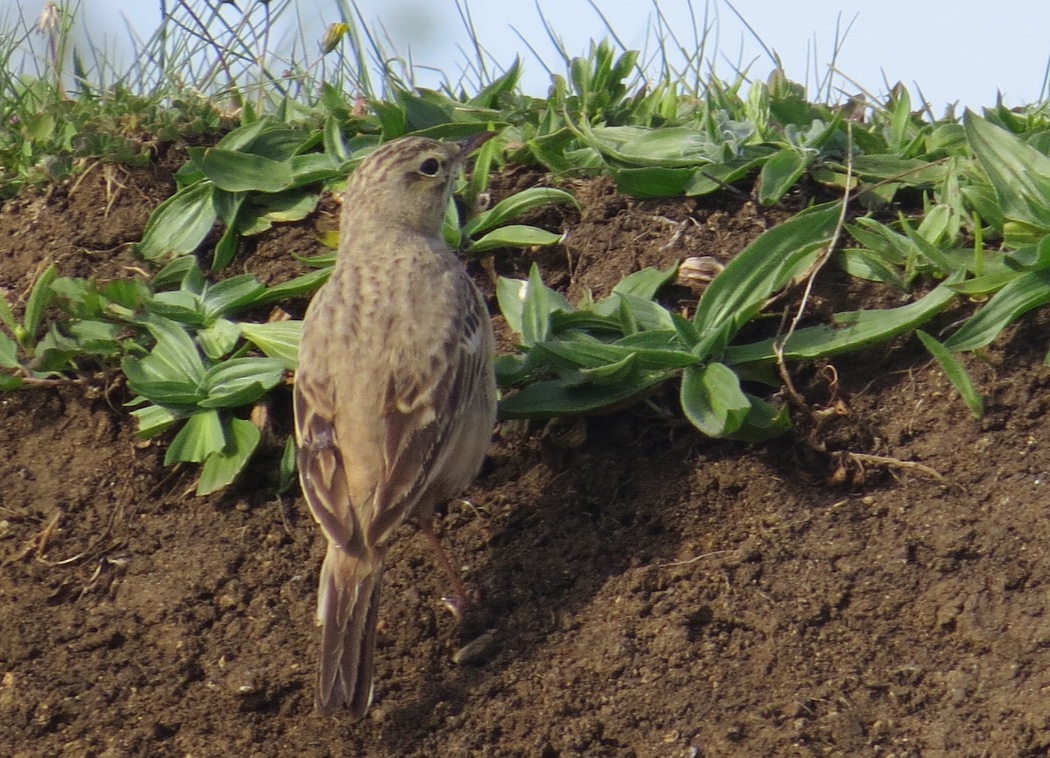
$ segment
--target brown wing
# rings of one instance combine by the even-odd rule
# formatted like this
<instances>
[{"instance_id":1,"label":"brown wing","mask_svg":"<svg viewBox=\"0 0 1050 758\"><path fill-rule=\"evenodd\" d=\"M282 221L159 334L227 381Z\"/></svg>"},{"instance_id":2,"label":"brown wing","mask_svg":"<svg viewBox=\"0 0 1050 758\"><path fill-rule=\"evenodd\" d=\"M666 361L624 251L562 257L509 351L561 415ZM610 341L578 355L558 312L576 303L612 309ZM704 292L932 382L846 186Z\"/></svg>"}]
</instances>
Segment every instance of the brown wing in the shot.
<instances>
[{"instance_id":1,"label":"brown wing","mask_svg":"<svg viewBox=\"0 0 1050 758\"><path fill-rule=\"evenodd\" d=\"M417 363L418 370L401 374L391 381L384 409L384 453L385 475L375 491L372 517L365 526L368 544L381 544L421 505L420 497L433 495L429 491L444 476L447 459L458 454L448 446L461 425L469 422L467 412L472 404L495 401L487 396L493 391L490 365L492 349L491 325L479 294L465 276L458 277L460 309L443 339L435 341L429 359ZM488 438L491 428L478 430ZM439 493L439 497L449 497L456 493Z\"/></svg>"},{"instance_id":2,"label":"brown wing","mask_svg":"<svg viewBox=\"0 0 1050 758\"><path fill-rule=\"evenodd\" d=\"M359 557L364 547L360 524L352 507L342 453L336 438L333 420L335 410L334 389L325 374L316 376L299 371L296 378L294 394L294 407L297 443L297 464L304 497L313 515L330 541L347 549Z\"/></svg>"},{"instance_id":3,"label":"brown wing","mask_svg":"<svg viewBox=\"0 0 1050 758\"><path fill-rule=\"evenodd\" d=\"M441 462L455 452L444 449L463 418L464 406L491 392L490 357L492 349L490 325L482 301L465 275L457 278L462 306L443 334L434 335L426 350L388 379L377 414L382 418L380 448L382 455L375 486L361 502L352 503L344 456L354 454L337 435L339 406L334 377L319 367L322 361L311 361L313 372L300 371L295 386L295 409L299 471L305 497L314 516L329 539L356 555L384 542L397 527L410 516L431 483L441 475Z\"/></svg>"}]
</instances>

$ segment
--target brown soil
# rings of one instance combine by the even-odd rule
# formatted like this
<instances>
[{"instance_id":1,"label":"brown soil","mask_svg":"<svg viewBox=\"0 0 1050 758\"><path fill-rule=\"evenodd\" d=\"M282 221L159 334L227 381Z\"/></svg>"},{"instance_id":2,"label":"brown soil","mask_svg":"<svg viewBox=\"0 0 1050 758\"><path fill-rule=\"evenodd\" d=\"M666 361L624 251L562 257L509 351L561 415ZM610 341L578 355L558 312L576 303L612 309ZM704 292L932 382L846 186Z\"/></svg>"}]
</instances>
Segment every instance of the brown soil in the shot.
<instances>
[{"instance_id":1,"label":"brown soil","mask_svg":"<svg viewBox=\"0 0 1050 758\"><path fill-rule=\"evenodd\" d=\"M425 544L408 529L391 550L378 653L375 705L366 720L320 719L311 713L316 634L312 607L323 542L298 495L275 497L272 471L289 426L287 390L271 403L274 433L257 464L233 490L202 499L192 496L193 471L162 468L164 442L137 441L115 373L99 372L85 384L0 395L0 755L8 756L859 756L1030 756L1050 754L1050 448L1047 436L1046 313L1015 329L969 366L988 402L985 417L973 420L942 374L911 340L836 361L837 389L820 366L795 366L795 382L813 408L841 400L848 413L818 429L757 447L706 440L666 414L673 397L586 422L587 441L573 451L551 449L537 429L504 423L467 504L452 504L438 526L484 604L458 627L439 599L447 587ZM569 184L586 209L548 211L541 222L570 232L564 249L499 255L497 271L520 276L537 259L548 281L577 297L586 287L601 295L626 272L696 254L727 258L798 205L766 212L740 198L632 202L599 180ZM11 201L0 208L0 288L19 305L37 270L54 260L65 275L125 276L149 210L171 192L175 155L149 172L99 167L78 184ZM317 253L316 226L332 224L329 212L254 240L236 266L272 282L300 272L288 252ZM849 464L850 489L830 484L839 456L819 452L819 446L920 463L944 475L941 481L919 469ZM826 302L883 303L887 295L854 286L829 269L819 294ZM482 650L469 665L454 664L453 653L484 634ZM542 179L521 170L500 180L504 189ZM687 307L696 298L683 288L667 295Z\"/></svg>"}]
</instances>

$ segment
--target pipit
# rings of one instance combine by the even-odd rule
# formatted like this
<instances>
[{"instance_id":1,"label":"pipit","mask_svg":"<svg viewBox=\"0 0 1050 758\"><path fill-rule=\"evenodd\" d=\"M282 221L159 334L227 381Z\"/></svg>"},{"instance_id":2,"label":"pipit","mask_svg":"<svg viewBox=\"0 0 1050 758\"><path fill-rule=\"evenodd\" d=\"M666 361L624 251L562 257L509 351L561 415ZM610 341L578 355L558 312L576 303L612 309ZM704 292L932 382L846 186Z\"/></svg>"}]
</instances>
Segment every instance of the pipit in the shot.
<instances>
[{"instance_id":1,"label":"pipit","mask_svg":"<svg viewBox=\"0 0 1050 758\"><path fill-rule=\"evenodd\" d=\"M349 180L342 213L340 246L332 276L311 301L304 320L294 395L299 474L304 497L329 542L320 574L317 619L322 631L315 709L327 714L344 705L360 718L371 703L375 633L385 557L393 535L410 518L432 539L434 507L460 494L476 475L490 442L496 406L492 327L483 298L440 233L456 175L466 156L492 135L483 133L461 141L445 143L411 136L381 146L360 164ZM441 562L461 582L442 551Z\"/></svg>"}]
</instances>

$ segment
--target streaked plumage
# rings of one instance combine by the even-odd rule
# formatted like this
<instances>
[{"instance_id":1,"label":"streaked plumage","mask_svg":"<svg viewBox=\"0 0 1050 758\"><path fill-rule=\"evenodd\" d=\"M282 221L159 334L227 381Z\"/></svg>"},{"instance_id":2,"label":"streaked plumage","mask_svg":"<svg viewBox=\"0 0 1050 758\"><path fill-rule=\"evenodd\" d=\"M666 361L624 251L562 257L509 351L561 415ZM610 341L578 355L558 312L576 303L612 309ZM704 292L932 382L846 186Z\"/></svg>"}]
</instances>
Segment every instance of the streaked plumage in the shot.
<instances>
[{"instance_id":1,"label":"streaked plumage","mask_svg":"<svg viewBox=\"0 0 1050 758\"><path fill-rule=\"evenodd\" d=\"M311 302L304 321L294 398L300 480L307 503L329 541L321 572L317 612L322 636L315 708L325 714L344 704L358 717L365 713L371 701L374 638L386 550L391 537L407 519L428 520L435 506L458 495L474 477L487 449L495 417L496 388L492 366L492 326L482 297L439 233L455 175L464 157L490 135L481 135L454 144L413 137L387 143L367 158L350 177L344 202L339 253L331 278Z\"/></svg>"}]
</instances>

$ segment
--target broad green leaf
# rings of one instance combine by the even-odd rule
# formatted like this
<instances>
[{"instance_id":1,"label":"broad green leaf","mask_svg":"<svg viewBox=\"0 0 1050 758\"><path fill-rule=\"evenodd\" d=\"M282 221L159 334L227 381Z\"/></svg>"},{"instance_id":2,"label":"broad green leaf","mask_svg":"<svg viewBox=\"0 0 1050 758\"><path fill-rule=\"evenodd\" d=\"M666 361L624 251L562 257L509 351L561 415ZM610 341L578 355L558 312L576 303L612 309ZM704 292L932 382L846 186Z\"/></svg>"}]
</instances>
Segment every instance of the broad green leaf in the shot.
<instances>
[{"instance_id":1,"label":"broad green leaf","mask_svg":"<svg viewBox=\"0 0 1050 758\"><path fill-rule=\"evenodd\" d=\"M614 291L610 296L595 304L591 309L596 314L607 317L619 316L619 328L627 333L639 330L661 330L674 328L671 313L662 306L652 300Z\"/></svg>"},{"instance_id":2,"label":"broad green leaf","mask_svg":"<svg viewBox=\"0 0 1050 758\"><path fill-rule=\"evenodd\" d=\"M739 377L725 364L715 362L702 366L686 368L683 374L680 393L681 404L686 417L696 428L709 437L724 437L738 431L751 409L751 403L740 387Z\"/></svg>"},{"instance_id":3,"label":"broad green leaf","mask_svg":"<svg viewBox=\"0 0 1050 758\"><path fill-rule=\"evenodd\" d=\"M253 302L253 307L259 307L306 295L315 291L329 279L332 270L330 267L309 273L267 288L265 292L257 296Z\"/></svg>"},{"instance_id":4,"label":"broad green leaf","mask_svg":"<svg viewBox=\"0 0 1050 758\"><path fill-rule=\"evenodd\" d=\"M903 158L890 154L872 154L870 155L857 155L852 158L853 175L879 180L889 180L908 185L924 185L941 184L949 171L943 163L932 163L921 159Z\"/></svg>"},{"instance_id":5,"label":"broad green leaf","mask_svg":"<svg viewBox=\"0 0 1050 758\"><path fill-rule=\"evenodd\" d=\"M14 316L6 299L0 292L0 321L9 331L14 336L19 328Z\"/></svg>"},{"instance_id":6,"label":"broad green leaf","mask_svg":"<svg viewBox=\"0 0 1050 758\"><path fill-rule=\"evenodd\" d=\"M537 265L533 263L531 267L522 307L522 338L527 346L547 339L550 333L550 316L556 310L572 311L572 309L562 295L547 287L543 282Z\"/></svg>"},{"instance_id":7,"label":"broad green leaf","mask_svg":"<svg viewBox=\"0 0 1050 758\"><path fill-rule=\"evenodd\" d=\"M597 341L547 341L536 343L535 348L548 352L575 366L594 368L622 361L626 357L633 356L639 368L646 370L670 370L698 364L699 358L685 351L667 349L663 350L601 343Z\"/></svg>"},{"instance_id":8,"label":"broad green leaf","mask_svg":"<svg viewBox=\"0 0 1050 758\"><path fill-rule=\"evenodd\" d=\"M607 411L636 400L649 393L653 387L666 380L666 375L660 374L637 379L634 383L604 384L588 384L580 385L577 381L560 379L534 382L503 399L499 402L499 417L505 419L528 418L545 418L583 414L600 411Z\"/></svg>"},{"instance_id":9,"label":"broad green leaf","mask_svg":"<svg viewBox=\"0 0 1050 758\"><path fill-rule=\"evenodd\" d=\"M26 119L22 127L23 134L31 141L42 142L50 141L54 136L56 125L55 117L51 113L45 112L39 112Z\"/></svg>"},{"instance_id":10,"label":"broad green leaf","mask_svg":"<svg viewBox=\"0 0 1050 758\"><path fill-rule=\"evenodd\" d=\"M620 280L613 288L612 292L617 294L628 295L644 299L650 299L654 298L659 289L669 282L674 279L678 266L672 266L665 271L648 267L632 273Z\"/></svg>"},{"instance_id":11,"label":"broad green leaf","mask_svg":"<svg viewBox=\"0 0 1050 758\"><path fill-rule=\"evenodd\" d=\"M457 250L461 248L463 237L460 225L460 221L458 208L454 198L450 197L446 208L441 230L442 236L447 246L453 250Z\"/></svg>"},{"instance_id":12,"label":"broad green leaf","mask_svg":"<svg viewBox=\"0 0 1050 758\"><path fill-rule=\"evenodd\" d=\"M35 340L42 318L44 310L51 301L53 294L50 286L57 276L57 267L51 263L37 278L34 283L26 303L23 319L23 334L22 343L25 347Z\"/></svg>"},{"instance_id":13,"label":"broad green leaf","mask_svg":"<svg viewBox=\"0 0 1050 758\"><path fill-rule=\"evenodd\" d=\"M176 291L160 292L155 294L145 302L145 308L147 312L188 326L199 327L204 325L205 321L204 305L200 296L192 292L184 290L174 290Z\"/></svg>"},{"instance_id":14,"label":"broad green leaf","mask_svg":"<svg viewBox=\"0 0 1050 758\"><path fill-rule=\"evenodd\" d=\"M944 347L952 351L971 351L988 345L1010 324L1029 310L1050 303L1050 268L1039 271L1026 272L1008 283L944 342Z\"/></svg>"},{"instance_id":15,"label":"broad green leaf","mask_svg":"<svg viewBox=\"0 0 1050 758\"><path fill-rule=\"evenodd\" d=\"M702 332L714 329L731 320L736 329L757 314L769 296L783 287L811 261L830 240L839 217L841 204L834 202L811 208L768 230L726 265L725 269L716 276L701 297L692 323Z\"/></svg>"},{"instance_id":16,"label":"broad green leaf","mask_svg":"<svg viewBox=\"0 0 1050 758\"><path fill-rule=\"evenodd\" d=\"M786 148L779 151L769 158L763 165L759 175L758 186L758 198L761 205L772 205L779 201L798 181L813 158L815 153L804 154L796 150Z\"/></svg>"},{"instance_id":17,"label":"broad green leaf","mask_svg":"<svg viewBox=\"0 0 1050 758\"><path fill-rule=\"evenodd\" d=\"M203 292L206 283L195 256L191 255L184 255L173 259L163 266L152 278L152 285L155 290L160 290L175 287L198 293Z\"/></svg>"},{"instance_id":18,"label":"broad green leaf","mask_svg":"<svg viewBox=\"0 0 1050 758\"><path fill-rule=\"evenodd\" d=\"M983 399L976 390L966 369L950 350L934 338L922 330L916 330L917 336L938 363L945 374L959 393L974 417L979 418L983 413Z\"/></svg>"},{"instance_id":19,"label":"broad green leaf","mask_svg":"<svg viewBox=\"0 0 1050 758\"><path fill-rule=\"evenodd\" d=\"M963 120L967 138L973 151L992 184L1004 216L1008 220L1020 222L1050 232L1050 158L1031 147L1014 135L967 110Z\"/></svg>"},{"instance_id":20,"label":"broad green leaf","mask_svg":"<svg viewBox=\"0 0 1050 758\"><path fill-rule=\"evenodd\" d=\"M869 249L854 249L839 250L838 259L843 269L852 276L885 284L900 292L907 292L907 287L903 279L895 266L888 264L884 257Z\"/></svg>"},{"instance_id":21,"label":"broad green leaf","mask_svg":"<svg viewBox=\"0 0 1050 758\"><path fill-rule=\"evenodd\" d=\"M241 235L237 222L227 226L224 231L215 247L213 260L211 268L212 273L221 271L227 267L233 259L237 250L237 244Z\"/></svg>"},{"instance_id":22,"label":"broad green leaf","mask_svg":"<svg viewBox=\"0 0 1050 758\"><path fill-rule=\"evenodd\" d=\"M241 323L240 328L242 336L254 344L269 357L278 360L285 370L295 370L297 364L298 350L302 327L302 321L294 320L258 324L250 323Z\"/></svg>"},{"instance_id":23,"label":"broad green leaf","mask_svg":"<svg viewBox=\"0 0 1050 758\"><path fill-rule=\"evenodd\" d=\"M502 276L498 278L496 290L498 304L501 312L512 331L517 334L522 334L523 307L528 285L526 280L513 279Z\"/></svg>"},{"instance_id":24,"label":"broad green leaf","mask_svg":"<svg viewBox=\"0 0 1050 758\"><path fill-rule=\"evenodd\" d=\"M207 287L203 297L204 313L206 322L223 315L230 315L245 308L253 306L260 295L266 291L266 287L259 282L253 274L243 274L222 281Z\"/></svg>"},{"instance_id":25,"label":"broad green leaf","mask_svg":"<svg viewBox=\"0 0 1050 758\"><path fill-rule=\"evenodd\" d=\"M170 428L183 416L168 408L154 404L150 404L131 411L131 415L137 419L137 436L141 438L151 438Z\"/></svg>"},{"instance_id":26,"label":"broad green leaf","mask_svg":"<svg viewBox=\"0 0 1050 758\"><path fill-rule=\"evenodd\" d=\"M144 324L156 340L156 345L148 356L138 361L154 378L200 384L205 374L205 369L199 353L192 339L180 325L167 319L151 318Z\"/></svg>"},{"instance_id":27,"label":"broad green leaf","mask_svg":"<svg viewBox=\"0 0 1050 758\"><path fill-rule=\"evenodd\" d=\"M24 385L23 377L4 374L0 374L0 391L7 391L21 389Z\"/></svg>"},{"instance_id":28,"label":"broad green leaf","mask_svg":"<svg viewBox=\"0 0 1050 758\"><path fill-rule=\"evenodd\" d=\"M557 234L535 227L524 225L509 225L497 229L468 244L467 249L469 253L475 254L497 249L511 247L520 247L547 246L560 243L563 239L563 235Z\"/></svg>"},{"instance_id":29,"label":"broad green leaf","mask_svg":"<svg viewBox=\"0 0 1050 758\"><path fill-rule=\"evenodd\" d=\"M723 189L730 185L747 177L756 166L760 166L765 158L751 160L744 160L713 164L699 168L695 172L695 176L683 191L686 196L698 196L710 194Z\"/></svg>"},{"instance_id":30,"label":"broad green leaf","mask_svg":"<svg viewBox=\"0 0 1050 758\"><path fill-rule=\"evenodd\" d=\"M731 439L748 442L762 442L776 437L786 433L791 430L791 421L787 406L778 407L758 397L745 393L751 406L740 428L735 432L727 436Z\"/></svg>"},{"instance_id":31,"label":"broad green leaf","mask_svg":"<svg viewBox=\"0 0 1050 758\"><path fill-rule=\"evenodd\" d=\"M1002 270L965 280L952 286L953 291L963 295L970 296L990 294L999 290L1011 281L1019 277L1021 272L1008 269Z\"/></svg>"},{"instance_id":32,"label":"broad green leaf","mask_svg":"<svg viewBox=\"0 0 1050 758\"><path fill-rule=\"evenodd\" d=\"M183 255L195 252L212 228L217 217L212 201L215 188L211 183L201 182L179 190L155 209L148 220L142 239L137 246L137 250L147 261L171 255Z\"/></svg>"},{"instance_id":33,"label":"broad green leaf","mask_svg":"<svg viewBox=\"0 0 1050 758\"><path fill-rule=\"evenodd\" d=\"M202 382L208 396L199 402L200 407L208 408L235 407L252 403L280 382L284 373L284 365L278 360L270 358L245 357L228 360L209 369Z\"/></svg>"},{"instance_id":34,"label":"broad green leaf","mask_svg":"<svg viewBox=\"0 0 1050 758\"><path fill-rule=\"evenodd\" d=\"M783 347L784 359L795 360L825 357L855 350L887 340L914 329L929 320L954 300L955 295L951 287L960 280L961 276L953 276L918 301L895 309L854 311L834 314L832 324L803 328L794 332ZM731 364L774 361L776 357L777 338L744 345L734 345L727 348L724 357Z\"/></svg>"},{"instance_id":35,"label":"broad green leaf","mask_svg":"<svg viewBox=\"0 0 1050 758\"><path fill-rule=\"evenodd\" d=\"M612 169L611 174L619 192L641 199L670 197L688 194L690 189L694 188L698 173L695 167L674 168L658 166L649 167ZM716 183L715 188L720 187Z\"/></svg>"},{"instance_id":36,"label":"broad green leaf","mask_svg":"<svg viewBox=\"0 0 1050 758\"><path fill-rule=\"evenodd\" d=\"M291 173L291 187L300 187L310 184L331 181L345 174L341 167L340 160L327 153L307 153L293 156L288 163Z\"/></svg>"},{"instance_id":37,"label":"broad green leaf","mask_svg":"<svg viewBox=\"0 0 1050 758\"><path fill-rule=\"evenodd\" d=\"M252 145L260 136L263 132L273 128L273 124L265 119L259 119L234 129L224 136L217 144L220 148L232 151L236 151L245 149Z\"/></svg>"},{"instance_id":38,"label":"broad green leaf","mask_svg":"<svg viewBox=\"0 0 1050 758\"><path fill-rule=\"evenodd\" d=\"M278 484L277 489L278 493L284 493L294 484L296 476L297 461L295 441L293 436L289 435L286 440L285 446L280 460L278 472Z\"/></svg>"},{"instance_id":39,"label":"broad green leaf","mask_svg":"<svg viewBox=\"0 0 1050 758\"><path fill-rule=\"evenodd\" d=\"M14 340L0 333L0 368L11 369L19 366L17 358L18 346Z\"/></svg>"},{"instance_id":40,"label":"broad green leaf","mask_svg":"<svg viewBox=\"0 0 1050 758\"><path fill-rule=\"evenodd\" d=\"M207 178L219 189L231 192L279 192L292 184L292 168L288 162L275 160L254 154L215 147L205 149L191 148L189 152L194 161Z\"/></svg>"},{"instance_id":41,"label":"broad green leaf","mask_svg":"<svg viewBox=\"0 0 1050 758\"><path fill-rule=\"evenodd\" d=\"M251 421L230 417L227 421L226 439L227 443L223 450L209 455L202 466L196 492L199 497L210 494L232 483L245 466L257 447L261 438L261 434Z\"/></svg>"},{"instance_id":42,"label":"broad green leaf","mask_svg":"<svg viewBox=\"0 0 1050 758\"><path fill-rule=\"evenodd\" d=\"M284 223L298 221L303 219L316 210L320 197L319 193L300 189L291 189L284 191L252 198L251 212L269 222ZM249 235L249 229L245 227L244 234Z\"/></svg>"},{"instance_id":43,"label":"broad green leaf","mask_svg":"<svg viewBox=\"0 0 1050 758\"><path fill-rule=\"evenodd\" d=\"M567 192L553 188L533 187L517 193L501 201L491 208L470 220L462 229L464 236L471 237L497 228L531 210L558 203L568 203L579 209L579 204L573 196Z\"/></svg>"},{"instance_id":44,"label":"broad green leaf","mask_svg":"<svg viewBox=\"0 0 1050 758\"><path fill-rule=\"evenodd\" d=\"M633 353L629 353L620 360L613 363L609 363L589 368L578 369L586 380L595 384L621 384L630 381L636 375L638 366L637 355Z\"/></svg>"},{"instance_id":45,"label":"broad green leaf","mask_svg":"<svg viewBox=\"0 0 1050 758\"><path fill-rule=\"evenodd\" d=\"M142 362L136 362L126 359L122 364L122 370L126 377L130 389L136 394L154 403L175 409L183 409L195 407L205 396L198 385L185 381L156 378L142 368Z\"/></svg>"},{"instance_id":46,"label":"broad green leaf","mask_svg":"<svg viewBox=\"0 0 1050 758\"><path fill-rule=\"evenodd\" d=\"M497 108L500 104L501 97L514 92L521 75L520 58L516 55L514 61L503 74L481 89L479 93L468 102L472 106L486 108Z\"/></svg>"},{"instance_id":47,"label":"broad green leaf","mask_svg":"<svg viewBox=\"0 0 1050 758\"><path fill-rule=\"evenodd\" d=\"M120 324L96 320L74 320L68 324L69 332L83 351L96 355L115 356L122 352L120 337L124 327Z\"/></svg>"},{"instance_id":48,"label":"broad green leaf","mask_svg":"<svg viewBox=\"0 0 1050 758\"><path fill-rule=\"evenodd\" d=\"M209 455L221 451L226 445L222 422L218 412L214 410L200 410L191 414L184 425L172 440L165 455L164 462L166 466L180 461L193 462L203 462Z\"/></svg>"},{"instance_id":49,"label":"broad green leaf","mask_svg":"<svg viewBox=\"0 0 1050 758\"><path fill-rule=\"evenodd\" d=\"M225 318L218 318L208 326L197 331L196 338L206 356L212 360L217 361L230 353L235 347L240 335L240 324Z\"/></svg>"}]
</instances>

